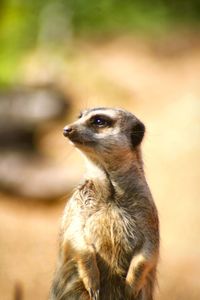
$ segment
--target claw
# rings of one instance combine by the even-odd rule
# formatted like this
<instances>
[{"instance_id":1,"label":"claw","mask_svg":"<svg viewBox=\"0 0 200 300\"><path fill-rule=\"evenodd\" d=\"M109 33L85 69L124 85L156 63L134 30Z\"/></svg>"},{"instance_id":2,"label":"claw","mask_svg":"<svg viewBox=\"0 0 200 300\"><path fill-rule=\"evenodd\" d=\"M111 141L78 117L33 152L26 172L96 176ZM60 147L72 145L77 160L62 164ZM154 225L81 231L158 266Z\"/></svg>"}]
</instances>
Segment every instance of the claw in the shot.
<instances>
[{"instance_id":1,"label":"claw","mask_svg":"<svg viewBox=\"0 0 200 300\"><path fill-rule=\"evenodd\" d=\"M99 291L98 289L95 293L94 298L94 300L99 300Z\"/></svg>"},{"instance_id":2,"label":"claw","mask_svg":"<svg viewBox=\"0 0 200 300\"><path fill-rule=\"evenodd\" d=\"M93 289L89 289L89 293L90 297L91 300L99 300L99 290L95 291Z\"/></svg>"}]
</instances>

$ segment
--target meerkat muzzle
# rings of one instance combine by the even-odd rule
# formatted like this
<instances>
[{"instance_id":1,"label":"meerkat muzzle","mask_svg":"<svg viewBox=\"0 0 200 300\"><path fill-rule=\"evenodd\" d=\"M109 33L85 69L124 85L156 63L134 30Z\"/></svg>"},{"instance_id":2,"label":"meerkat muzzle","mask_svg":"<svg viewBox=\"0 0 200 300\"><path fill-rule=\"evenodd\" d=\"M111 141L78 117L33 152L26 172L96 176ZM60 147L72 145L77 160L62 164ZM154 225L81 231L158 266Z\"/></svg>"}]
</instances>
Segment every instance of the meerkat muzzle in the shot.
<instances>
[{"instance_id":1,"label":"meerkat muzzle","mask_svg":"<svg viewBox=\"0 0 200 300\"><path fill-rule=\"evenodd\" d=\"M76 144L76 143L80 144L81 143L81 139L78 133L78 132L74 126L68 125L69 126L65 126L63 130L63 135L69 139L72 143Z\"/></svg>"},{"instance_id":2,"label":"meerkat muzzle","mask_svg":"<svg viewBox=\"0 0 200 300\"><path fill-rule=\"evenodd\" d=\"M63 134L65 137L69 137L73 130L73 128L68 126L67 126L66 127L65 126L63 130Z\"/></svg>"}]
</instances>

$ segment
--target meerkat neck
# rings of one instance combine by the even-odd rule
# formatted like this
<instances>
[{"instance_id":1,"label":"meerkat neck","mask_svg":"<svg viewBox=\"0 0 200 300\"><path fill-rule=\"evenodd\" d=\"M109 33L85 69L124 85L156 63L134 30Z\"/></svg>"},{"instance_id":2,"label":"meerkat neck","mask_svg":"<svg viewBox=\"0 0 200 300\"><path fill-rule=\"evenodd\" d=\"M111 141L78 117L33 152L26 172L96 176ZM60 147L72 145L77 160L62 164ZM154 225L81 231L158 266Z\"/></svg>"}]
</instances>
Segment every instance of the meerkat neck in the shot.
<instances>
[{"instance_id":1,"label":"meerkat neck","mask_svg":"<svg viewBox=\"0 0 200 300\"><path fill-rule=\"evenodd\" d=\"M115 166L108 166L107 172L110 180L116 192L117 196L123 197L125 195L123 194L132 193L136 193L138 192L138 188L145 180L142 162L135 159L135 157L131 155L127 155L129 156L124 156L123 158L116 160Z\"/></svg>"},{"instance_id":2,"label":"meerkat neck","mask_svg":"<svg viewBox=\"0 0 200 300\"><path fill-rule=\"evenodd\" d=\"M114 190L112 184L106 171L101 165L95 163L91 160L86 157L85 156L86 167L86 171L85 176L84 176L86 180L92 180L94 184L99 195L101 195L101 201L104 200L105 200L110 196L114 194Z\"/></svg>"},{"instance_id":3,"label":"meerkat neck","mask_svg":"<svg viewBox=\"0 0 200 300\"><path fill-rule=\"evenodd\" d=\"M103 164L94 162L86 158L86 169L87 171L85 175L86 179L92 180L101 194L103 193L103 197L105 198L109 197L113 198L117 198L122 196L129 191L131 192L132 189L136 189L140 181L144 182L144 178L145 179L142 165L142 161L138 161L137 157L131 153L132 154L122 156L119 160L119 158L113 159L109 159Z\"/></svg>"}]
</instances>

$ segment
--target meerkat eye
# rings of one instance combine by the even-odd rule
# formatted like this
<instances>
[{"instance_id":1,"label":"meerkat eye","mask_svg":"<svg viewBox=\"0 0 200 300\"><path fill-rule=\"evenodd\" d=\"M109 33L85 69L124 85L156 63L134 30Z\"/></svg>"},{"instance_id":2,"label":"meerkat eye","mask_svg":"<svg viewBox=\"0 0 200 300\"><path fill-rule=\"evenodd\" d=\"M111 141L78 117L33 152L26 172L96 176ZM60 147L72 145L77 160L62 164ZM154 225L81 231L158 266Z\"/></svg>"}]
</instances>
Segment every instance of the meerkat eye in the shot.
<instances>
[{"instance_id":1,"label":"meerkat eye","mask_svg":"<svg viewBox=\"0 0 200 300\"><path fill-rule=\"evenodd\" d=\"M96 116L92 117L90 121L91 125L95 126L96 127L103 128L101 127L106 127L111 125L111 120L108 119L104 117L99 116Z\"/></svg>"},{"instance_id":2,"label":"meerkat eye","mask_svg":"<svg viewBox=\"0 0 200 300\"><path fill-rule=\"evenodd\" d=\"M81 111L79 115L78 114L78 119L80 119L83 115L83 113Z\"/></svg>"}]
</instances>

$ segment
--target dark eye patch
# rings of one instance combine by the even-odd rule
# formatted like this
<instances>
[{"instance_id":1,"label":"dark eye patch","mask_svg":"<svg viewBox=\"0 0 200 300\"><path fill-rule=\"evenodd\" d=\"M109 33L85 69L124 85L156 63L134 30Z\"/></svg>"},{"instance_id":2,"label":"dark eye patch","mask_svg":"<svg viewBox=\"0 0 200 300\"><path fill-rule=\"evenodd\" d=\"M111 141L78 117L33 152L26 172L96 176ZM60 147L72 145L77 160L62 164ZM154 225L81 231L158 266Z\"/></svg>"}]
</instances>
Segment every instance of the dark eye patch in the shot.
<instances>
[{"instance_id":1,"label":"dark eye patch","mask_svg":"<svg viewBox=\"0 0 200 300\"><path fill-rule=\"evenodd\" d=\"M100 115L95 115L97 116L93 116L90 120L90 124L95 127L100 128L110 127L112 125L113 121L113 119L112 121L109 117Z\"/></svg>"}]
</instances>

